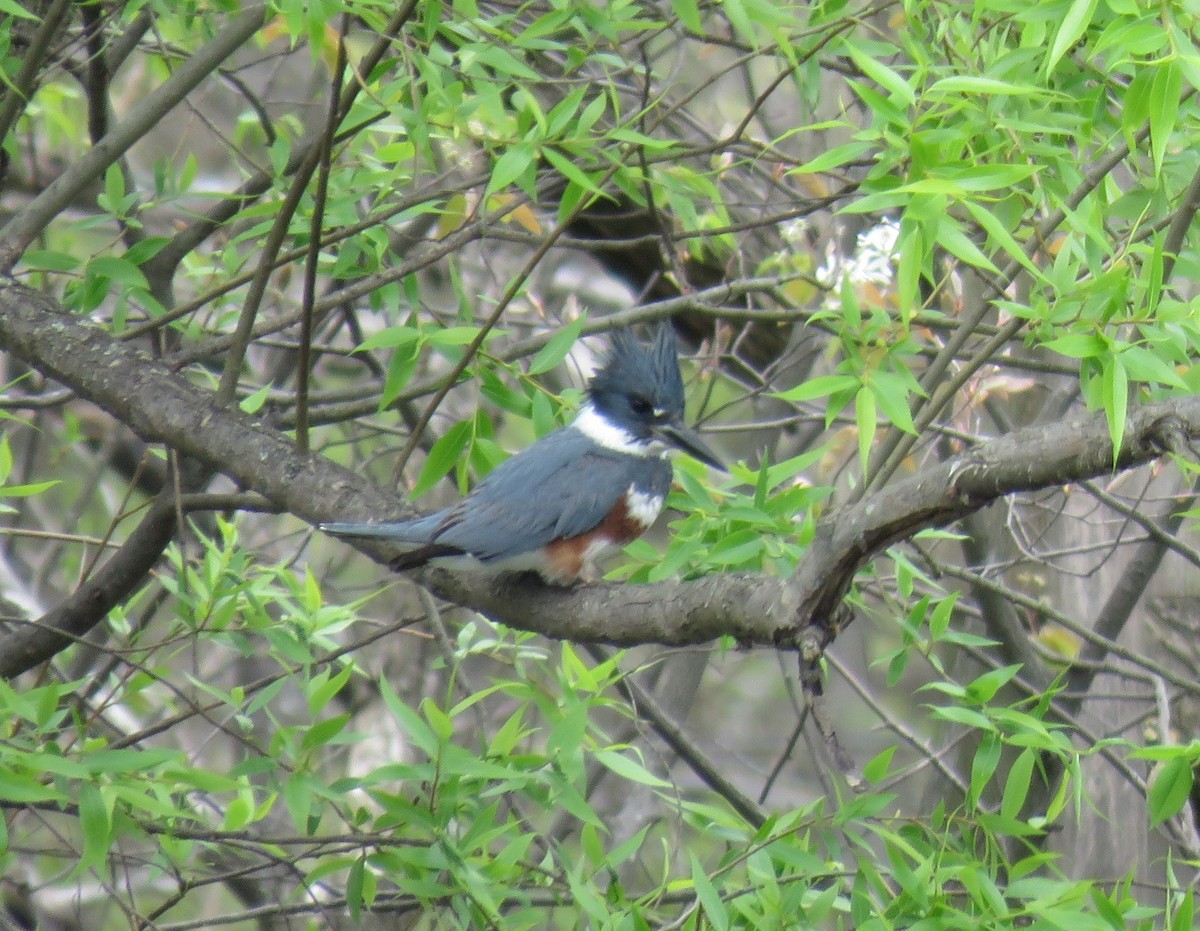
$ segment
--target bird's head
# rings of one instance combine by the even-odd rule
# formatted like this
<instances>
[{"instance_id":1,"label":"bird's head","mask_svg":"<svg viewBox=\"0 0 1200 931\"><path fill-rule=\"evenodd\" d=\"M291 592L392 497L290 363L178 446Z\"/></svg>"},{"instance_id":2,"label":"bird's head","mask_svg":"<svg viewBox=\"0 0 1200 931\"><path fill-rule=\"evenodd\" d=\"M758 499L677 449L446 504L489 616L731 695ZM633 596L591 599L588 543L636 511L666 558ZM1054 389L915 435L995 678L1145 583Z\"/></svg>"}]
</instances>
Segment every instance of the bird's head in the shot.
<instances>
[{"instance_id":1,"label":"bird's head","mask_svg":"<svg viewBox=\"0 0 1200 931\"><path fill-rule=\"evenodd\" d=\"M684 421L685 398L674 331L668 324L659 325L652 345L642 345L628 329L613 332L610 351L588 385L590 405L606 422L632 439L634 443L661 453L669 449L680 450L715 468L726 471L720 459Z\"/></svg>"}]
</instances>

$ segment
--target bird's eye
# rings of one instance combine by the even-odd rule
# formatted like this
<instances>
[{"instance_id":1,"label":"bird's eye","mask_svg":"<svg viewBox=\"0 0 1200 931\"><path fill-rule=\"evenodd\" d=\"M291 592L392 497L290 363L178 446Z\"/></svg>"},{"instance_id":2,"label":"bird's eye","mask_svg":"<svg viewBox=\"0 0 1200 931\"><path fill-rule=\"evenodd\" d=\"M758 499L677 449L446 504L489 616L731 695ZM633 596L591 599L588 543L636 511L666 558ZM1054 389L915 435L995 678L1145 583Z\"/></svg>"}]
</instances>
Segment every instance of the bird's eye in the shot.
<instances>
[{"instance_id":1,"label":"bird's eye","mask_svg":"<svg viewBox=\"0 0 1200 931\"><path fill-rule=\"evenodd\" d=\"M650 413L652 409L652 405L650 401L639 395L634 395L630 397L629 404L634 413L640 416L644 416Z\"/></svg>"}]
</instances>

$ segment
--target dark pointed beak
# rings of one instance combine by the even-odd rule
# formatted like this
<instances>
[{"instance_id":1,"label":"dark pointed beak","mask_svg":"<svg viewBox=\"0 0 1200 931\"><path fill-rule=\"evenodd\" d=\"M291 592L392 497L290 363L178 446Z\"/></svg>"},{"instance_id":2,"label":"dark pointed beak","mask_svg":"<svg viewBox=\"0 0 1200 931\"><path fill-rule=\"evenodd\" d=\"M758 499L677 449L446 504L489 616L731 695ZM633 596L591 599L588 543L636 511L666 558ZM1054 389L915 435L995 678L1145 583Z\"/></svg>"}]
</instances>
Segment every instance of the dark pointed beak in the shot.
<instances>
[{"instance_id":1,"label":"dark pointed beak","mask_svg":"<svg viewBox=\"0 0 1200 931\"><path fill-rule=\"evenodd\" d=\"M728 472L727 468L695 431L681 422L669 422L658 427L655 431L663 442L722 472Z\"/></svg>"}]
</instances>

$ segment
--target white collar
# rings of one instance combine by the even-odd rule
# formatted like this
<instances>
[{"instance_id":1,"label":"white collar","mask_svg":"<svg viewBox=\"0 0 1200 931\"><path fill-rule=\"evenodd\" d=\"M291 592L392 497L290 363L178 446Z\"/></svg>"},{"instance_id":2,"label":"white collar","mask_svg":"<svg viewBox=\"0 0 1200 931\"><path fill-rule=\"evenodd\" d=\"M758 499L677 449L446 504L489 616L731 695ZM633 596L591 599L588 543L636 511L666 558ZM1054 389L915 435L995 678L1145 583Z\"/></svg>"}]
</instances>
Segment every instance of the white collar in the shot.
<instances>
[{"instance_id":1,"label":"white collar","mask_svg":"<svg viewBox=\"0 0 1200 931\"><path fill-rule=\"evenodd\" d=\"M601 447L619 453L641 457L649 457L656 454L653 441L640 440L627 431L616 425L588 403L580 411L572 426Z\"/></svg>"}]
</instances>

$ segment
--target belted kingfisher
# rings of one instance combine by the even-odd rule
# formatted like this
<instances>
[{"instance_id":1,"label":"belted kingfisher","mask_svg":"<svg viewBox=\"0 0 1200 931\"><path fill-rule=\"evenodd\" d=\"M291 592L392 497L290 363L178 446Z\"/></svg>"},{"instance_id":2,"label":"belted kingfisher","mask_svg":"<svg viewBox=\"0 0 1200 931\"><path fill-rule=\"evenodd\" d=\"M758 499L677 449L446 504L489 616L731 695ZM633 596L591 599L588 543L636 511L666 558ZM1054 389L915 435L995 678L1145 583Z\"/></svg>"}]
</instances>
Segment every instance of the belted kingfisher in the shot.
<instances>
[{"instance_id":1,"label":"belted kingfisher","mask_svg":"<svg viewBox=\"0 0 1200 931\"><path fill-rule=\"evenodd\" d=\"M390 563L397 572L418 567L432 560L444 565L498 571L536 571L549 582L565 585L598 577L594 563L608 550L626 545L647 531L661 511L673 479L667 452L678 449L724 472L720 459L684 421L684 391L673 328L663 323L650 347L643 347L628 329L614 332L610 351L588 384L587 401L572 424L547 435L499 465L458 504L418 520L383 523L323 523L318 528L330 535L387 540L416 546Z\"/></svg>"}]
</instances>

